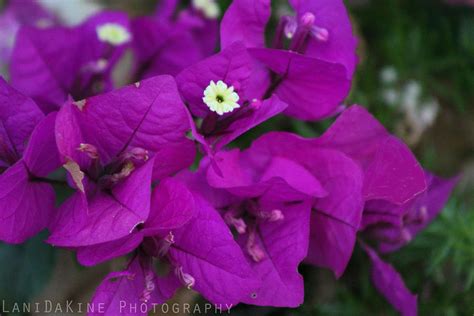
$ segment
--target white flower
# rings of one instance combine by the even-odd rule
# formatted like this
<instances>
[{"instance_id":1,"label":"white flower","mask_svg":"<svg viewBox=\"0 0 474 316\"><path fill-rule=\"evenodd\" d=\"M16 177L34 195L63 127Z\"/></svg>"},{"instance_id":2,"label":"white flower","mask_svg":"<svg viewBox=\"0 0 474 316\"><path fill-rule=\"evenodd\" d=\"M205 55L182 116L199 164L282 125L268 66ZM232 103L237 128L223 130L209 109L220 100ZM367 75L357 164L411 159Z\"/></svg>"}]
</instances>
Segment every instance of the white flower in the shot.
<instances>
[{"instance_id":1,"label":"white flower","mask_svg":"<svg viewBox=\"0 0 474 316\"><path fill-rule=\"evenodd\" d=\"M392 66L386 66L381 70L380 75L381 81L385 84L392 84L396 82L398 78L398 75L396 69Z\"/></svg>"},{"instance_id":2,"label":"white flower","mask_svg":"<svg viewBox=\"0 0 474 316\"><path fill-rule=\"evenodd\" d=\"M127 29L123 26L119 24L115 23L104 23L106 24L99 25L96 29L97 35L100 41L108 43L115 46L121 45L126 43L130 41L131 35Z\"/></svg>"},{"instance_id":3,"label":"white flower","mask_svg":"<svg viewBox=\"0 0 474 316\"><path fill-rule=\"evenodd\" d=\"M212 0L194 0L192 1L194 8L195 8L203 13L206 17L210 19L214 19L218 17L220 13L220 9L217 3L216 3Z\"/></svg>"},{"instance_id":4,"label":"white flower","mask_svg":"<svg viewBox=\"0 0 474 316\"><path fill-rule=\"evenodd\" d=\"M382 97L386 104L393 106L399 101L399 93L396 89L390 88L386 89L384 89L382 93Z\"/></svg>"},{"instance_id":5,"label":"white flower","mask_svg":"<svg viewBox=\"0 0 474 316\"><path fill-rule=\"evenodd\" d=\"M238 103L239 99L239 95L235 92L233 86L229 86L220 80L216 83L213 81L211 81L208 87L204 91L203 102L208 106L211 111L215 112L220 115L231 112L236 108L240 107Z\"/></svg>"},{"instance_id":6,"label":"white flower","mask_svg":"<svg viewBox=\"0 0 474 316\"><path fill-rule=\"evenodd\" d=\"M401 102L402 107L408 110L409 109L413 110L417 108L418 104L419 104L422 91L422 87L418 81L413 80L409 82L408 82L403 89L402 93Z\"/></svg>"},{"instance_id":7,"label":"white flower","mask_svg":"<svg viewBox=\"0 0 474 316\"><path fill-rule=\"evenodd\" d=\"M419 111L419 119L421 123L425 126L431 126L434 122L438 114L439 110L439 104L437 100L433 98L432 98L427 101L421 105L421 109Z\"/></svg>"}]
</instances>

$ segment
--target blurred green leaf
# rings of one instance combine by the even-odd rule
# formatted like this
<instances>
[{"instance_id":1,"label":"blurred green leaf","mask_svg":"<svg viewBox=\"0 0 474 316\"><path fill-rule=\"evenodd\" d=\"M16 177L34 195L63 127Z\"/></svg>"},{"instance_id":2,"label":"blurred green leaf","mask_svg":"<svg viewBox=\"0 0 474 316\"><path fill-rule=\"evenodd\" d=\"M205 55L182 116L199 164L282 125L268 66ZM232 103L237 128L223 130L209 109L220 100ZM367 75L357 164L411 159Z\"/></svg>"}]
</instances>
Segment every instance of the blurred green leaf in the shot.
<instances>
[{"instance_id":1,"label":"blurred green leaf","mask_svg":"<svg viewBox=\"0 0 474 316\"><path fill-rule=\"evenodd\" d=\"M14 303L21 304L29 301L34 298L48 282L52 273L55 260L55 249L43 242L45 234L40 235L20 245L14 245L0 244L0 260L1 264L0 275L0 300L5 300L5 305L10 311Z\"/></svg>"}]
</instances>

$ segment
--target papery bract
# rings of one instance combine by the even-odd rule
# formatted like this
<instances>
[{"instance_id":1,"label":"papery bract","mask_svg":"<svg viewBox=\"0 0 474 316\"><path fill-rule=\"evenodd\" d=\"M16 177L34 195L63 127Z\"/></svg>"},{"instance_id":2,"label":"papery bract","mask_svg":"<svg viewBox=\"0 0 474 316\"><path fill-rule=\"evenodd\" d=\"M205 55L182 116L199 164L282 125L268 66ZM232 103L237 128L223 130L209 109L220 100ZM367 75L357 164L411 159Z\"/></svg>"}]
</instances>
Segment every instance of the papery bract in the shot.
<instances>
[{"instance_id":1,"label":"papery bract","mask_svg":"<svg viewBox=\"0 0 474 316\"><path fill-rule=\"evenodd\" d=\"M404 316L410 316L417 315L417 296L411 293L407 288L398 272L390 265L381 260L375 251L368 246L364 246L364 249L368 255L372 263L371 274L372 281L377 289L394 307L398 311Z\"/></svg>"},{"instance_id":2,"label":"papery bract","mask_svg":"<svg viewBox=\"0 0 474 316\"><path fill-rule=\"evenodd\" d=\"M327 193L317 180L303 167L291 161L269 154L267 156L257 155L251 150L240 152L236 150L217 153L215 157L215 167L207 160L201 162L200 170L192 176L186 176L187 182L193 183L198 180L192 178L206 177L210 186L201 185L198 189L201 194L227 196L227 201L215 201L224 219L228 225L235 228L238 234L237 239L254 272L261 279L262 284L251 296L244 299L244 303L267 306L299 306L303 300L303 281L297 270L300 263L307 255L309 232L309 219L311 211L311 200L315 197L324 197Z\"/></svg>"},{"instance_id":3,"label":"papery bract","mask_svg":"<svg viewBox=\"0 0 474 316\"><path fill-rule=\"evenodd\" d=\"M113 89L113 84L111 76L112 70L123 53L129 41L125 37L123 42L111 43L99 36L99 31L102 26L113 27L129 36L128 18L125 14L118 12L103 12L91 17L81 25L73 27L57 26L41 29L29 26L24 27L19 31L12 56L12 60L10 68L12 85L19 90L35 100L45 113L57 110L67 99L68 95L71 95L77 100Z\"/></svg>"},{"instance_id":4,"label":"papery bract","mask_svg":"<svg viewBox=\"0 0 474 316\"><path fill-rule=\"evenodd\" d=\"M152 76L164 74L176 75L185 68L207 57L212 54L215 48L217 40L217 20L206 18L189 9L178 12L175 18L174 13L178 10L177 6L177 2L169 1L163 1L158 7L156 12L153 16L136 18L132 22L132 29L134 36L133 48L136 55L135 76L139 80Z\"/></svg>"},{"instance_id":5,"label":"papery bract","mask_svg":"<svg viewBox=\"0 0 474 316\"><path fill-rule=\"evenodd\" d=\"M458 177L447 179L443 179L425 171L426 181L428 186L426 191L413 199L402 205L395 205L381 201L375 201L367 204L364 212L362 228L368 237L375 239L378 244L378 250L383 253L396 251L408 243L422 230L434 220L444 207L453 189L458 181Z\"/></svg>"},{"instance_id":6,"label":"papery bract","mask_svg":"<svg viewBox=\"0 0 474 316\"><path fill-rule=\"evenodd\" d=\"M33 101L10 87L0 77L0 216L0 240L11 243L21 243L46 228L53 216L55 197L54 191L51 185L44 182L43 178L60 166L55 144L54 131L55 112L45 117Z\"/></svg>"},{"instance_id":7,"label":"papery bract","mask_svg":"<svg viewBox=\"0 0 474 316\"><path fill-rule=\"evenodd\" d=\"M328 40L322 41L315 38L308 41L308 46L305 51L305 55L317 58L334 63L342 64L346 67L348 79L352 77L356 67L357 61L357 57L355 53L357 42L352 30L351 22L343 1L339 0L288 0L300 19L305 13L309 12L314 15L315 24L319 30L323 29L327 30Z\"/></svg>"},{"instance_id":8,"label":"papery bract","mask_svg":"<svg viewBox=\"0 0 474 316\"><path fill-rule=\"evenodd\" d=\"M433 220L442 209L459 178L454 178L447 180L439 178L425 171L427 190L402 205L397 205L381 200L368 202L364 211L362 227L363 236L373 241L377 246L378 251L382 253L393 252L407 244L423 229ZM417 299L405 286L401 277L392 266L382 261L375 250L361 242L362 247L367 253L372 262L372 281L380 293L400 312L404 315L417 315Z\"/></svg>"},{"instance_id":9,"label":"papery bract","mask_svg":"<svg viewBox=\"0 0 474 316\"><path fill-rule=\"evenodd\" d=\"M176 232L176 246L170 248L170 257L182 266L185 271L191 275L196 281L193 287L207 299L215 304L234 305L248 298L258 285L258 279L254 277L231 233L215 209L198 195L195 199L197 212L195 219L186 226Z\"/></svg>"},{"instance_id":10,"label":"papery bract","mask_svg":"<svg viewBox=\"0 0 474 316\"><path fill-rule=\"evenodd\" d=\"M313 144L314 140L303 138L293 134L280 132L273 132L263 136L255 141L250 149L254 156L258 158L263 165L268 165L261 157L273 157L282 157L303 166L307 172L317 179L326 194L312 195L318 198L313 202L311 216L311 235L307 261L316 265L331 268L338 277L342 274L351 256L362 215L363 205L362 187L363 183L363 176L361 168L352 160L343 153L336 150L322 147Z\"/></svg>"},{"instance_id":11,"label":"papery bract","mask_svg":"<svg viewBox=\"0 0 474 316\"><path fill-rule=\"evenodd\" d=\"M221 52L189 67L182 71L177 77L178 86L185 101L193 114L204 119L200 127L194 130L194 137L203 144L207 152L215 152L245 132L286 109L286 104L282 102L275 96L264 100L254 99L259 96L250 94L255 89L250 87L252 83L248 81L251 77L253 64L245 48L242 43L236 42ZM203 101L203 94L207 86L212 82L221 81L234 88L240 97L239 103L240 107L232 112L221 115L211 111Z\"/></svg>"},{"instance_id":12,"label":"papery bract","mask_svg":"<svg viewBox=\"0 0 474 316\"><path fill-rule=\"evenodd\" d=\"M255 85L269 84L262 90L267 95L259 95L259 99L267 97L274 92L289 106L284 114L304 120L317 120L336 114L339 110L341 103L348 94L357 58L355 54L356 41L352 33L350 22L342 1L289 1L296 11L296 16L281 16L271 50L264 47L264 31L271 13L270 1L266 0L253 1L243 0L235 0L230 6L223 19L221 29L221 41L224 49L240 40L251 52L255 71L250 81ZM284 45L287 40L291 41L286 50ZM270 72L272 77L270 82Z\"/></svg>"},{"instance_id":13,"label":"papery bract","mask_svg":"<svg viewBox=\"0 0 474 316\"><path fill-rule=\"evenodd\" d=\"M78 257L81 262L90 265L98 263L111 258L110 254L122 255L137 249L139 255L148 260L159 259L170 264L170 271L166 280L180 279L176 286L183 286L192 287L213 303L225 306L232 306L250 295L258 283L251 276L251 271L230 232L218 213L201 197L189 193L184 185L172 179L165 179L154 191L150 216L141 228L136 228L127 238L90 247L83 247L78 249ZM161 289L159 278L155 287ZM129 284L130 290L133 290L133 285ZM152 291L151 296L159 294ZM99 287L98 294L103 291Z\"/></svg>"},{"instance_id":14,"label":"papery bract","mask_svg":"<svg viewBox=\"0 0 474 316\"><path fill-rule=\"evenodd\" d=\"M371 115L363 108L359 106L352 106L341 114L331 127L320 137L312 141L315 145L339 150L357 162L364 171L364 199L369 200L385 200L397 204L403 204L422 192L427 188L423 170L410 149L401 141L392 135Z\"/></svg>"},{"instance_id":15,"label":"papery bract","mask_svg":"<svg viewBox=\"0 0 474 316\"><path fill-rule=\"evenodd\" d=\"M71 199L76 199L72 203L75 207L65 206L54 225L49 242L56 245L75 247L97 244L118 239L128 235L139 224L145 222L149 215L150 187L153 181L176 172L192 163L194 156L194 147L191 141L186 138L185 133L189 127L184 107L179 98L174 80L166 75L142 81L139 85L133 85L105 94L89 98L80 103L69 102L64 105L58 115L56 130L57 145L65 167L69 172L73 186L79 190ZM179 150L168 150L168 145Z\"/></svg>"},{"instance_id":16,"label":"papery bract","mask_svg":"<svg viewBox=\"0 0 474 316\"><path fill-rule=\"evenodd\" d=\"M50 27L58 22L56 17L45 9L35 0L13 0L8 2L8 4L2 11L0 15L0 28L2 31L0 34L0 68L7 66L10 60L17 32L24 25L37 26L35 27L43 28Z\"/></svg>"},{"instance_id":17,"label":"papery bract","mask_svg":"<svg viewBox=\"0 0 474 316\"><path fill-rule=\"evenodd\" d=\"M344 67L339 64L330 63L314 58L309 58L303 55L289 51L261 48L263 49L250 49L249 52L255 59L262 63L279 76L274 83L275 87L273 92L277 95L285 102L290 104L284 114L303 120L314 120L324 118L333 115L338 109L339 104L343 101L349 92L350 88L350 82L346 77L346 71Z\"/></svg>"},{"instance_id":18,"label":"papery bract","mask_svg":"<svg viewBox=\"0 0 474 316\"><path fill-rule=\"evenodd\" d=\"M264 38L265 28L271 14L270 0L263 0L259 1L249 0L238 0L232 2L232 3L226 12L221 24L220 36L222 48L226 48L235 42L243 42L246 47L265 47Z\"/></svg>"},{"instance_id":19,"label":"papery bract","mask_svg":"<svg viewBox=\"0 0 474 316\"><path fill-rule=\"evenodd\" d=\"M88 314L89 316L102 315L148 315L148 311L154 310L154 305L162 304L172 297L179 286L179 281L175 278L166 278L158 277L154 271L152 261L145 256L138 254L130 261L126 270L121 272L112 272L105 278L97 289L95 294L90 304L95 307ZM143 312L142 305L144 304L147 308L146 312Z\"/></svg>"}]
</instances>

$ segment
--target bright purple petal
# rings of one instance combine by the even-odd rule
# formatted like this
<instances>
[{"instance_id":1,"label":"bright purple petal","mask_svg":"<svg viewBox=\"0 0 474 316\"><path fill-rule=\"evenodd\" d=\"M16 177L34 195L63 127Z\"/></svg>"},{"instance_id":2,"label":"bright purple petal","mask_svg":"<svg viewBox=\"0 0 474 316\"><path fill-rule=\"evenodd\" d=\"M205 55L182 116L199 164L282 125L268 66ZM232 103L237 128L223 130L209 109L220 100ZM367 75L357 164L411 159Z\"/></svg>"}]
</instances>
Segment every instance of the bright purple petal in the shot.
<instances>
[{"instance_id":1,"label":"bright purple petal","mask_svg":"<svg viewBox=\"0 0 474 316\"><path fill-rule=\"evenodd\" d=\"M284 179L292 188L305 194L312 197L322 197L327 195L328 193L317 179L305 168L294 161L283 157L274 157L262 177L261 181L265 181L277 177Z\"/></svg>"},{"instance_id":2,"label":"bright purple petal","mask_svg":"<svg viewBox=\"0 0 474 316\"><path fill-rule=\"evenodd\" d=\"M364 195L366 200L372 200L383 199L395 204L403 204L422 192L426 189L426 184L423 170L413 154L408 147L395 137L390 135L380 123L361 106L352 106L341 114L326 132L320 138L313 140L316 145L337 149L341 151L359 163L364 171Z\"/></svg>"},{"instance_id":3,"label":"bright purple petal","mask_svg":"<svg viewBox=\"0 0 474 316\"><path fill-rule=\"evenodd\" d=\"M137 248L143 240L143 234L139 232L135 232L131 234L120 239L96 245L93 245L84 247L80 247L76 249L77 254L77 258L80 263L85 266L93 266L102 263L111 259L119 257L127 254L131 252Z\"/></svg>"},{"instance_id":4,"label":"bright purple petal","mask_svg":"<svg viewBox=\"0 0 474 316\"><path fill-rule=\"evenodd\" d=\"M199 167L194 173L189 170L184 170L178 174L177 173L177 178L185 183L187 188L194 194L198 194L212 205L217 208L223 207L232 204L233 201L238 200L238 198L233 197L229 192L224 189L210 188L208 183L206 174L210 164L210 160L208 157L204 157L200 162Z\"/></svg>"},{"instance_id":5,"label":"bright purple petal","mask_svg":"<svg viewBox=\"0 0 474 316\"><path fill-rule=\"evenodd\" d=\"M247 297L244 301L244 303L255 305L285 307L296 307L303 303L304 295L304 289L303 278L298 272L298 266L306 256L308 249L309 231L310 203L306 202L281 208L283 212L284 219L274 222L264 222L257 225L257 241L259 245L264 252L265 256L261 261L256 262L249 257L248 260L255 273L262 278L262 284L252 297ZM246 240L243 240L244 248Z\"/></svg>"},{"instance_id":6,"label":"bright purple petal","mask_svg":"<svg viewBox=\"0 0 474 316\"><path fill-rule=\"evenodd\" d=\"M212 19L203 17L201 13L197 13L193 10L185 10L179 15L177 23L181 26L186 27L192 27L190 31L196 43L196 47L200 50L202 59L211 55L215 52L218 43L219 37L219 19Z\"/></svg>"},{"instance_id":7,"label":"bright purple petal","mask_svg":"<svg viewBox=\"0 0 474 316\"><path fill-rule=\"evenodd\" d=\"M151 156L164 149L164 153L158 155L156 161L157 168L162 165L171 172L187 166L194 158L194 152L190 144L191 140L187 139L185 134L189 129L187 114L179 95L173 78L169 76L159 76L101 95L89 98L82 102L75 102L77 108L73 110L75 119L78 123L83 143L91 144L98 148L101 164L106 165L118 156L134 148L141 148L147 150ZM78 141L73 138L69 143L67 139L63 140L71 153L77 151ZM180 152L176 149L182 145L183 147L182 157L177 157ZM187 164L177 167L176 160ZM157 170L160 177L164 176L163 172ZM165 155L166 151L173 155ZM57 141L59 148L61 142Z\"/></svg>"},{"instance_id":8,"label":"bright purple petal","mask_svg":"<svg viewBox=\"0 0 474 316\"><path fill-rule=\"evenodd\" d=\"M48 225L51 235L48 240L49 243L54 244L56 239L60 239L62 234L67 237L71 232L69 231L75 232L80 227L85 224L87 218L86 214L88 209L87 202L83 195L78 192L76 192L62 203L59 207L53 219Z\"/></svg>"},{"instance_id":9,"label":"bright purple petal","mask_svg":"<svg viewBox=\"0 0 474 316\"><path fill-rule=\"evenodd\" d=\"M29 173L23 160L21 160L0 175L0 240L10 243L21 243L46 228L52 218L54 210L55 196L53 188L48 184L40 182L31 181Z\"/></svg>"},{"instance_id":10,"label":"bright purple petal","mask_svg":"<svg viewBox=\"0 0 474 316\"><path fill-rule=\"evenodd\" d=\"M176 78L182 96L189 106L192 113L197 116L204 117L211 112L202 99L204 94L204 91L211 81L217 82L220 80L231 86L236 86L245 87L245 82L249 77L251 73L251 60L245 48L241 42L238 42L219 53L208 58L183 70ZM238 93L241 90L236 89Z\"/></svg>"},{"instance_id":11,"label":"bright purple petal","mask_svg":"<svg viewBox=\"0 0 474 316\"><path fill-rule=\"evenodd\" d=\"M132 21L132 29L134 36L133 48L137 55L136 76L140 79L144 79L153 76L167 74L175 76L182 70L206 57L199 48L200 43L193 35L190 28L186 26L177 25L151 17L139 17Z\"/></svg>"},{"instance_id":12,"label":"bright purple petal","mask_svg":"<svg viewBox=\"0 0 474 316\"><path fill-rule=\"evenodd\" d=\"M11 0L3 9L0 15L0 28L2 31L0 34L0 67L3 63L8 64L12 51L17 31L19 30L22 25L27 25L39 27L47 27L57 23L57 19L51 13L47 11L35 0Z\"/></svg>"},{"instance_id":13,"label":"bright purple petal","mask_svg":"<svg viewBox=\"0 0 474 316\"><path fill-rule=\"evenodd\" d=\"M322 41L315 39L311 39L305 52L306 55L330 62L342 64L346 67L348 78L352 78L357 62L356 50L357 40L352 31L352 28L348 13L342 0L289 0L299 17L310 11L315 17L315 26L328 30L328 41Z\"/></svg>"},{"instance_id":14,"label":"bright purple petal","mask_svg":"<svg viewBox=\"0 0 474 316\"><path fill-rule=\"evenodd\" d=\"M221 175L209 164L201 167L207 168L207 178L211 186L224 189L238 196L249 197L271 196L270 201L287 198L289 192L276 194L280 189L280 184L270 180L278 178L286 181L285 186L307 193L306 197L318 198L314 205L314 214L319 217L313 232L314 238L314 248L313 263L323 266L332 268L338 275L342 274L352 253L357 231L361 218L363 205L362 188L362 171L356 163L340 152L333 150L314 148L309 147L310 141L288 133L270 133L253 143L252 147L247 151L241 152L234 150L216 154L215 161ZM281 304L297 304L293 302Z\"/></svg>"},{"instance_id":15,"label":"bright purple petal","mask_svg":"<svg viewBox=\"0 0 474 316\"><path fill-rule=\"evenodd\" d=\"M100 40L97 34L97 27L107 23L119 24L128 31L128 17L123 13L105 11L93 16L79 26L73 27L54 26L46 28L23 27L18 33L10 68L12 85L35 100L45 113L57 110L67 99L70 94L77 100L105 91L111 90L113 86L111 75L112 69L125 50L125 45L112 45Z\"/></svg>"},{"instance_id":16,"label":"bright purple petal","mask_svg":"<svg viewBox=\"0 0 474 316\"><path fill-rule=\"evenodd\" d=\"M332 269L338 277L342 274L351 256L356 238L356 233L360 225L364 201L362 193L363 175L361 169L358 164L340 151L324 148L314 144L315 139L306 139L294 134L282 132L273 132L264 135L255 141L249 150L255 161L259 161L266 166L270 164L268 160L261 159L264 157L279 157L291 160L303 167L319 182L325 193L324 195L317 195L313 207L311 219L311 236L307 262ZM299 175L295 175L296 180Z\"/></svg>"},{"instance_id":17,"label":"bright purple petal","mask_svg":"<svg viewBox=\"0 0 474 316\"><path fill-rule=\"evenodd\" d=\"M333 114L336 109L347 96L350 88L350 82L346 77L346 71L344 67L340 65L305 56L294 52L282 50L261 48L257 49L249 49L250 54L259 61L264 64L281 78L279 83L275 87L273 92L289 105L284 114L303 120L313 120L325 118Z\"/></svg>"},{"instance_id":18,"label":"bright purple petal","mask_svg":"<svg viewBox=\"0 0 474 316\"><path fill-rule=\"evenodd\" d=\"M0 77L0 161L5 159L5 151L10 152L17 160L21 157L31 134L38 123L43 119L44 115L34 102L29 98L23 95L11 87Z\"/></svg>"},{"instance_id":19,"label":"bright purple petal","mask_svg":"<svg viewBox=\"0 0 474 316\"><path fill-rule=\"evenodd\" d=\"M153 310L153 305L161 304L165 302L173 296L179 285L176 278L160 278L155 273L149 257L136 256L125 271L121 272L113 272L108 275L97 289L95 294L92 300L91 305L95 307L94 311L88 313L89 316L104 315L110 316L123 315L146 315ZM141 310L142 306L144 310Z\"/></svg>"},{"instance_id":20,"label":"bright purple petal","mask_svg":"<svg viewBox=\"0 0 474 316\"><path fill-rule=\"evenodd\" d=\"M216 137L216 142L214 146L215 150L218 151L231 142L251 129L284 111L288 105L280 100L277 96L272 96L270 99L264 100L258 108L252 109L240 118L233 121L226 129L224 134L220 137Z\"/></svg>"},{"instance_id":21,"label":"bright purple petal","mask_svg":"<svg viewBox=\"0 0 474 316\"><path fill-rule=\"evenodd\" d=\"M338 278L342 275L352 255L358 229L361 221L363 205L362 190L363 177L360 168L351 160L339 152L321 150L320 154L313 157L314 163L318 168L313 169L315 175L329 194L325 197L318 199L313 207L311 218L311 230L310 243L307 261L318 266L330 268Z\"/></svg>"},{"instance_id":22,"label":"bright purple petal","mask_svg":"<svg viewBox=\"0 0 474 316\"><path fill-rule=\"evenodd\" d=\"M246 47L264 47L265 35L265 28L271 14L271 0L234 0L226 12L222 20L220 35L222 48L226 48L235 42L242 41Z\"/></svg>"},{"instance_id":23,"label":"bright purple petal","mask_svg":"<svg viewBox=\"0 0 474 316\"><path fill-rule=\"evenodd\" d=\"M153 230L173 230L184 226L195 214L194 200L192 195L183 183L172 178L168 178L160 182L159 186L155 188L152 194L151 207L150 216L144 226L144 232L148 235L152 234Z\"/></svg>"},{"instance_id":24,"label":"bright purple petal","mask_svg":"<svg viewBox=\"0 0 474 316\"><path fill-rule=\"evenodd\" d=\"M207 172L207 178L210 185L215 188L223 188L238 196L247 197L257 197L270 190L277 196L279 200L299 200L311 197L321 197L328 194L317 179L306 169L292 160L280 157L275 157L269 152L264 155L253 155L252 151L248 152L244 151L232 150L225 152L219 152L215 157L216 166L220 172L216 172L216 168L209 168Z\"/></svg>"},{"instance_id":25,"label":"bright purple petal","mask_svg":"<svg viewBox=\"0 0 474 316\"><path fill-rule=\"evenodd\" d=\"M216 210L200 197L195 196L196 208L197 213L195 219L179 230L175 232L175 243L170 249L169 254L174 262L182 268L183 272L192 276L195 280L194 289L203 295L206 299L215 304L235 304L250 296L252 292L258 285L246 260L228 228Z\"/></svg>"},{"instance_id":26,"label":"bright purple petal","mask_svg":"<svg viewBox=\"0 0 474 316\"><path fill-rule=\"evenodd\" d=\"M417 211L423 212L423 208L427 210L427 215L426 219L420 222L415 221L409 227L412 236L414 236L423 229L436 218L437 215L442 211L450 196L452 191L458 182L459 177L456 177L448 179L444 179L436 176L426 171L426 175L428 188L427 193L417 198L412 210L408 212L412 214Z\"/></svg>"},{"instance_id":27,"label":"bright purple petal","mask_svg":"<svg viewBox=\"0 0 474 316\"><path fill-rule=\"evenodd\" d=\"M81 42L78 30L62 27L53 27L46 29L38 29L30 27L24 27L18 32L11 63L10 69L12 85L35 100L44 112L48 112L56 110L67 98L68 93L72 91L75 78L81 64Z\"/></svg>"},{"instance_id":28,"label":"bright purple petal","mask_svg":"<svg viewBox=\"0 0 474 316\"><path fill-rule=\"evenodd\" d=\"M58 151L56 146L55 131L55 125L56 113L51 113L42 121L36 127L32 134L24 155L24 160L30 172L36 176L45 177L50 173L60 167L61 163L60 163Z\"/></svg>"},{"instance_id":29,"label":"bright purple petal","mask_svg":"<svg viewBox=\"0 0 474 316\"><path fill-rule=\"evenodd\" d=\"M75 247L94 245L116 240L131 234L136 226L145 222L148 216L150 208L150 195L151 177L153 162L151 159L148 163L135 171L126 179L113 188L111 194L100 191L89 201L88 209L85 208L77 194L70 198L72 206L65 207L64 214L55 224L48 242L56 246Z\"/></svg>"},{"instance_id":30,"label":"bright purple petal","mask_svg":"<svg viewBox=\"0 0 474 316\"><path fill-rule=\"evenodd\" d=\"M377 290L381 293L394 308L404 316L417 316L417 296L412 294L407 288L398 272L390 265L381 260L375 251L368 246L364 246L364 248L372 262L372 272L371 270L372 281Z\"/></svg>"},{"instance_id":31,"label":"bright purple petal","mask_svg":"<svg viewBox=\"0 0 474 316\"><path fill-rule=\"evenodd\" d=\"M364 211L364 223L368 228L368 234L377 240L378 244L378 250L383 253L392 252L397 250L408 243L421 231L435 219L437 215L441 212L458 180L458 177L447 179L443 179L435 176L425 171L428 187L427 191L418 196L413 200L399 206L387 203L372 204L370 209ZM395 215L398 221L392 219ZM387 213L392 216L387 218Z\"/></svg>"},{"instance_id":32,"label":"bright purple petal","mask_svg":"<svg viewBox=\"0 0 474 316\"><path fill-rule=\"evenodd\" d=\"M157 180L165 178L167 176L172 175L188 166L192 165L195 159L196 149L194 142L188 139L183 139L182 141L168 144L155 153L154 160L155 158L155 163L153 171L153 180Z\"/></svg>"},{"instance_id":33,"label":"bright purple petal","mask_svg":"<svg viewBox=\"0 0 474 316\"><path fill-rule=\"evenodd\" d=\"M88 170L91 160L89 156L78 150L78 149L82 143L87 143L80 124L80 103L76 103L69 99L61 108L57 115L56 120L55 127L56 143L62 164L71 161L77 163L82 170Z\"/></svg>"}]
</instances>

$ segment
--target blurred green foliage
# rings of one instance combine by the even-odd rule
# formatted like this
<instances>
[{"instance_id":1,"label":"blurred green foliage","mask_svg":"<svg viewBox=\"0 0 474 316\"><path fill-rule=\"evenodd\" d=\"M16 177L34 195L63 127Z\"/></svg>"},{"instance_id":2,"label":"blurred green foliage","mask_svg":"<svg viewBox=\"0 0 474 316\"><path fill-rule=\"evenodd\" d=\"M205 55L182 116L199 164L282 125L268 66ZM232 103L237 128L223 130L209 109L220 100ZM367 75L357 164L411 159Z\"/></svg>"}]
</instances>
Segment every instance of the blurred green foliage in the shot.
<instances>
[{"instance_id":1,"label":"blurred green foliage","mask_svg":"<svg viewBox=\"0 0 474 316\"><path fill-rule=\"evenodd\" d=\"M14 304L20 304L31 302L34 297L41 291L50 279L54 265L55 259L55 249L43 242L47 234L39 234L38 236L20 245L14 246L15 245L0 244L0 260L1 264L0 273L0 303L2 307L5 306L5 310L13 311Z\"/></svg>"},{"instance_id":2,"label":"blurred green foliage","mask_svg":"<svg viewBox=\"0 0 474 316\"><path fill-rule=\"evenodd\" d=\"M355 7L351 9L355 24L362 36L360 56L361 63L358 69L356 83L351 100L369 106L378 118L383 117L383 122L389 125L393 120L392 114L381 107L378 92L380 87L379 72L381 67L389 65L395 67L402 80L414 79L419 81L425 89L440 98L444 104L455 107L462 112L474 101L474 57L474 11L471 7L446 5L440 1L428 0L406 1L392 0L370 1L368 5Z\"/></svg>"}]
</instances>

